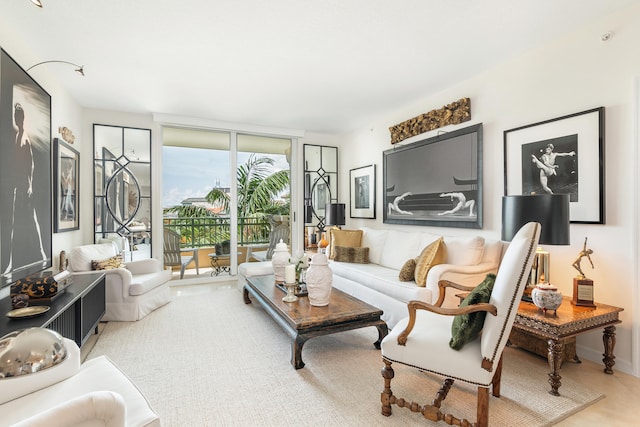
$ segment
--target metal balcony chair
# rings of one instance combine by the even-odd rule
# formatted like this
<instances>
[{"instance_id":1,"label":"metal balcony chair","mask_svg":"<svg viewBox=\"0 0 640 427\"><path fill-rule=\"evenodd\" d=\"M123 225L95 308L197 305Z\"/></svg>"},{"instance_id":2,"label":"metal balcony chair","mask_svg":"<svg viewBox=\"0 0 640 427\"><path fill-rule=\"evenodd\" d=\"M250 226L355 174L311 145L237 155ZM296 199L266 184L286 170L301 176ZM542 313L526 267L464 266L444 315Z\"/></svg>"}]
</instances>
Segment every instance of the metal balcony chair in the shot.
<instances>
[{"instance_id":1,"label":"metal balcony chair","mask_svg":"<svg viewBox=\"0 0 640 427\"><path fill-rule=\"evenodd\" d=\"M163 228L163 252L164 266L167 267L180 266L180 279L182 279L187 265L194 261L196 268L196 273L199 274L198 253L197 248L180 248L181 237L178 233L168 228ZM191 255L182 255L187 252L191 252Z\"/></svg>"}]
</instances>

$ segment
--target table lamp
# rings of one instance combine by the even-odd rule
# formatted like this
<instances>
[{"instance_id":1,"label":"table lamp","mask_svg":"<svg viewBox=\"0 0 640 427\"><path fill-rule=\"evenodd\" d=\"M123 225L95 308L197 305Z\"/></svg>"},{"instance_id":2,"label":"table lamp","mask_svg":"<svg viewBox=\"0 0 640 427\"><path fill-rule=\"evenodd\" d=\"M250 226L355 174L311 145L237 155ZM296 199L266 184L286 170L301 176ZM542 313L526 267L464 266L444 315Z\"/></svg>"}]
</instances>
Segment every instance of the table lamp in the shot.
<instances>
[{"instance_id":1,"label":"table lamp","mask_svg":"<svg viewBox=\"0 0 640 427\"><path fill-rule=\"evenodd\" d=\"M345 203L330 203L325 205L325 224L329 226L334 226L338 227L345 225Z\"/></svg>"},{"instance_id":2,"label":"table lamp","mask_svg":"<svg viewBox=\"0 0 640 427\"><path fill-rule=\"evenodd\" d=\"M502 205L502 241L510 241L524 224L533 221L541 224L541 231L539 244L556 245L569 245L570 223L569 194L546 194L544 195L523 195L503 196ZM539 246L535 255L528 283L522 299L526 301L531 301L531 290L539 283L549 283L549 270L550 254Z\"/></svg>"}]
</instances>

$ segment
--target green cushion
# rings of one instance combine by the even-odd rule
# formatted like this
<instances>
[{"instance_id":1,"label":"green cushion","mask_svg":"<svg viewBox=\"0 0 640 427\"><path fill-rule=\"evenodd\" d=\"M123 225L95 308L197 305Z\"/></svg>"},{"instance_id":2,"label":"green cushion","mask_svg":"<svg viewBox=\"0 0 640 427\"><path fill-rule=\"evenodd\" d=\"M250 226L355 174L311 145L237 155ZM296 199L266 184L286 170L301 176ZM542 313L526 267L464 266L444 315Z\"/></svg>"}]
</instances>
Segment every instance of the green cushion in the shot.
<instances>
[{"instance_id":1,"label":"green cushion","mask_svg":"<svg viewBox=\"0 0 640 427\"><path fill-rule=\"evenodd\" d=\"M475 339L483 328L486 312L482 311L461 315L455 316L452 326L452 337L449 344L452 349L459 350L467 343ZM475 287L471 293L461 302L460 307L464 307L475 304L489 302L496 276L493 274L488 274L482 283Z\"/></svg>"}]
</instances>

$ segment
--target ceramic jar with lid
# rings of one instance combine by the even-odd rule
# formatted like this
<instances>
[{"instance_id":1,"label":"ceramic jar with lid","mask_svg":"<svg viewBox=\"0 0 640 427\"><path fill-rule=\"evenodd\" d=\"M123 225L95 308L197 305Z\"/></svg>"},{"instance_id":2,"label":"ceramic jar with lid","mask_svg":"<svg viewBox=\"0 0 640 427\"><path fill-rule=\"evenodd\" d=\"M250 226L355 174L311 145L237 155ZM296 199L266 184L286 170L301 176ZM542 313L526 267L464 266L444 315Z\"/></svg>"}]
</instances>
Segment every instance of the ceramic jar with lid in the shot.
<instances>
[{"instance_id":1,"label":"ceramic jar with lid","mask_svg":"<svg viewBox=\"0 0 640 427\"><path fill-rule=\"evenodd\" d=\"M311 306L325 306L329 304L329 301L331 292L333 275L331 269L329 268L328 261L326 254L318 253L313 256L306 273L306 280L309 302Z\"/></svg>"},{"instance_id":2,"label":"ceramic jar with lid","mask_svg":"<svg viewBox=\"0 0 640 427\"><path fill-rule=\"evenodd\" d=\"M541 309L546 313L547 310L556 310L561 305L562 301L562 294L558 291L556 287L548 284L538 284L532 291L532 299L535 305Z\"/></svg>"},{"instance_id":3,"label":"ceramic jar with lid","mask_svg":"<svg viewBox=\"0 0 640 427\"><path fill-rule=\"evenodd\" d=\"M285 282L285 267L289 264L289 260L291 256L288 251L287 245L286 245L281 238L279 242L275 246L271 261L272 261L272 266L276 282Z\"/></svg>"}]
</instances>

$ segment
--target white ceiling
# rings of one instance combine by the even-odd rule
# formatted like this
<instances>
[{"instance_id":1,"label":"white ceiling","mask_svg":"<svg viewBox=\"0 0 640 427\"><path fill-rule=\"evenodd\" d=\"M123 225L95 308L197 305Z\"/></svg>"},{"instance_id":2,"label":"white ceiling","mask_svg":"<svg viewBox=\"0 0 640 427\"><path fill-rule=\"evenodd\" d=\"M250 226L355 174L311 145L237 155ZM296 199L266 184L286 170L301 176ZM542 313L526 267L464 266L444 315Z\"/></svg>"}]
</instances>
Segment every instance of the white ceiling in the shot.
<instances>
[{"instance_id":1,"label":"white ceiling","mask_svg":"<svg viewBox=\"0 0 640 427\"><path fill-rule=\"evenodd\" d=\"M85 65L86 78L79 77L68 64L45 64L30 71L34 79L51 72L83 107L139 113L164 113L217 120L339 134L366 125L374 118L423 99L426 111L441 106L428 103L428 96L569 32L599 16L610 13L639 0L325 0L321 1L297 0L43 0L44 9L37 8L27 0L0 0L0 24L19 40L20 51L3 46L25 69L44 60L63 60Z\"/></svg>"}]
</instances>

